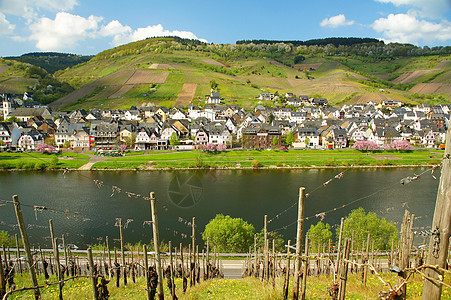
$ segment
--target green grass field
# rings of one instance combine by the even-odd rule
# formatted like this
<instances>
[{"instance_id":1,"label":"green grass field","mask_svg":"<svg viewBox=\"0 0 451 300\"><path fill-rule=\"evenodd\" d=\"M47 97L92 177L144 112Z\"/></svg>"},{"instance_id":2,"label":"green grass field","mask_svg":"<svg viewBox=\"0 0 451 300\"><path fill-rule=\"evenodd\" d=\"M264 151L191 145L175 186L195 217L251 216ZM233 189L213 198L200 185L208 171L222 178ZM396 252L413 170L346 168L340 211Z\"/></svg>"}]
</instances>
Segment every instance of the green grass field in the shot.
<instances>
[{"instance_id":1,"label":"green grass field","mask_svg":"<svg viewBox=\"0 0 451 300\"><path fill-rule=\"evenodd\" d=\"M271 284L254 278L234 279L214 279L206 281L202 281L194 287L188 287L186 294L182 292L182 283L180 278L175 278L176 296L181 300L226 299L236 300L283 299L282 291L283 283L281 278L277 278L275 289ZM378 299L379 291L388 291L387 287L373 274L369 274L368 281L365 286L361 281L360 274L349 274L346 291L346 299L358 300L371 299ZM117 288L113 279L107 286L110 294L110 299L146 299L144 278L139 277L134 284L129 277L128 284L125 288L121 280L121 286ZM63 288L63 298L69 300L93 299L91 280L87 278L77 278L66 282ZM306 299L330 299L327 289L333 282L333 276L322 276L316 277L308 276L306 290ZM420 276L414 276L407 285L407 299L417 300L422 298L423 280ZM45 287L41 289L42 299L58 299L58 285L49 286L44 283L44 279L42 275L38 277L38 282ZM18 287L31 286L31 281L28 274L15 276L15 280ZM35 296L32 291L24 291L12 294L8 299L31 299ZM397 279L396 274L390 273L381 274L383 279L395 286ZM441 299L451 299L449 288L443 287ZM165 279L164 286L164 292L165 298L171 298ZM293 283L292 279L289 286L289 299L291 299ZM51 276L49 282L57 282L55 276ZM449 276L445 276L445 281L449 283Z\"/></svg>"},{"instance_id":2,"label":"green grass field","mask_svg":"<svg viewBox=\"0 0 451 300\"><path fill-rule=\"evenodd\" d=\"M94 164L93 169L146 169L146 170L158 168L235 168L238 166L244 168L252 167L256 165L269 168L274 167L337 167L366 166L370 167L381 166L424 165L430 165L439 163L442 154L438 151L417 151L404 153L383 151L378 153L363 153L353 150L336 150L332 151L304 150L295 150L285 151L275 150L267 151L236 151L214 152L212 153L200 151L184 152L171 152L134 155L130 153L125 157L111 158L104 161Z\"/></svg>"}]
</instances>

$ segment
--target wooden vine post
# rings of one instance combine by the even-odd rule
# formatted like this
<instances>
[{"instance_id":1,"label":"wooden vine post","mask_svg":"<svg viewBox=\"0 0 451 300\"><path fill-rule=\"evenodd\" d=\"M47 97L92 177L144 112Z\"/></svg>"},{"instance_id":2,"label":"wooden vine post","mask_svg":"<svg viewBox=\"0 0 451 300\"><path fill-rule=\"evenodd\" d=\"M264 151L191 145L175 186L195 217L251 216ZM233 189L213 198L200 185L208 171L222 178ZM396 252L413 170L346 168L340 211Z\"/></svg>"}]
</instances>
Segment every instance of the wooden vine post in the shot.
<instances>
[{"instance_id":1,"label":"wooden vine post","mask_svg":"<svg viewBox=\"0 0 451 300\"><path fill-rule=\"evenodd\" d=\"M411 215L409 211L405 210L405 213L403 218L403 222L401 228L401 235L399 248L400 250L400 260L399 267L403 270L409 268L410 252L410 228L409 224L410 224ZM404 285L403 282L406 277L407 279L407 272L404 272L400 275L403 279L399 281L399 284L403 284L400 291L402 292L401 299L406 299L407 286L406 282Z\"/></svg>"},{"instance_id":2,"label":"wooden vine post","mask_svg":"<svg viewBox=\"0 0 451 300\"><path fill-rule=\"evenodd\" d=\"M432 225L432 235L430 239L428 255L426 261L426 265L437 265L441 268L445 269L447 264L449 241L451 228L451 167L450 163L451 147L451 128L447 129L446 144L444 158L442 162L442 167L435 208L434 217ZM423 289L422 300L433 300L440 299L442 289L442 285L430 279L425 279ZM439 280L439 278L443 278L443 271L435 269L426 269L426 275L435 280Z\"/></svg>"},{"instance_id":3,"label":"wooden vine post","mask_svg":"<svg viewBox=\"0 0 451 300\"><path fill-rule=\"evenodd\" d=\"M17 194L12 196L13 199L17 220L22 238L23 245L25 249L26 258L29 269L34 290L35 299L40 299L41 297L35 269L32 256L30 247L27 233L25 227L20 203Z\"/></svg>"},{"instance_id":4,"label":"wooden vine post","mask_svg":"<svg viewBox=\"0 0 451 300\"><path fill-rule=\"evenodd\" d=\"M191 279L192 281L192 286L195 286L196 282L195 280L196 276L196 250L195 252L196 246L196 238L195 233L196 235L195 224L196 219L194 216L192 219L192 243L193 257L193 261L192 259L193 264L190 281ZM189 266L189 267L191 271L191 266Z\"/></svg>"},{"instance_id":5,"label":"wooden vine post","mask_svg":"<svg viewBox=\"0 0 451 300\"><path fill-rule=\"evenodd\" d=\"M299 297L299 284L300 276L301 262L302 244L304 225L304 217L305 195L305 188L301 187L299 191L298 215L297 228L296 252L294 277L293 300L297 300Z\"/></svg>"},{"instance_id":6,"label":"wooden vine post","mask_svg":"<svg viewBox=\"0 0 451 300\"><path fill-rule=\"evenodd\" d=\"M145 271L144 269L146 284L146 299L149 300L153 300L151 296L149 272L148 259L147 249L146 245L143 245L144 257L144 265Z\"/></svg>"},{"instance_id":7,"label":"wooden vine post","mask_svg":"<svg viewBox=\"0 0 451 300\"><path fill-rule=\"evenodd\" d=\"M159 245L159 240L158 221L156 207L156 202L155 193L151 191L150 195L151 213L152 217L154 248L155 253L156 265L158 276L158 284L157 289L159 300L164 299L163 284L163 274L162 270L160 254Z\"/></svg>"},{"instance_id":8,"label":"wooden vine post","mask_svg":"<svg viewBox=\"0 0 451 300\"><path fill-rule=\"evenodd\" d=\"M347 278L348 268L349 262L348 264L350 249L351 241L348 237L347 239L346 237L344 245L344 249L342 258L341 267L339 272L340 276L340 282L339 287L338 300L343 300L345 299Z\"/></svg>"},{"instance_id":9,"label":"wooden vine post","mask_svg":"<svg viewBox=\"0 0 451 300\"><path fill-rule=\"evenodd\" d=\"M88 262L90 267L90 274L92 282L93 294L93 299L96 300L99 298L97 287L97 278L95 274L94 265L92 254L92 250L90 246L87 251L88 258Z\"/></svg>"},{"instance_id":10,"label":"wooden vine post","mask_svg":"<svg viewBox=\"0 0 451 300\"><path fill-rule=\"evenodd\" d=\"M290 256L291 240L288 240L287 251L286 271L285 278L283 294L283 299L286 300L288 297L290 272Z\"/></svg>"},{"instance_id":11,"label":"wooden vine post","mask_svg":"<svg viewBox=\"0 0 451 300\"><path fill-rule=\"evenodd\" d=\"M301 290L301 299L304 300L305 300L306 292L306 286L308 274L309 266L310 262L309 261L309 240L308 235L307 233L305 240L305 247L304 252L305 256L305 260L303 268L303 276Z\"/></svg>"},{"instance_id":12,"label":"wooden vine post","mask_svg":"<svg viewBox=\"0 0 451 300\"><path fill-rule=\"evenodd\" d=\"M119 225L118 223L120 235L120 242L121 250L122 262L123 274L124 284L126 287L127 283L127 270L125 256L125 251L123 233L123 228L122 219L120 218L118 219Z\"/></svg>"}]
</instances>

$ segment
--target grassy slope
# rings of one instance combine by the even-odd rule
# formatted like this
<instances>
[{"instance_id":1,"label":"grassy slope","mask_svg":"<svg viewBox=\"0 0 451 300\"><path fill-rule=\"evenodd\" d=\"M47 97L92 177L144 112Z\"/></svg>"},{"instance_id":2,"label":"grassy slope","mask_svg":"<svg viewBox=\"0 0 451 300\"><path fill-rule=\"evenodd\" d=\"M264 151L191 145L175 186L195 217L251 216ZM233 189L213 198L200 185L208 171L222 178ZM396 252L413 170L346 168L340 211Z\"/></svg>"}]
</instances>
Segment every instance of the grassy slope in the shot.
<instances>
[{"instance_id":1,"label":"grassy slope","mask_svg":"<svg viewBox=\"0 0 451 300\"><path fill-rule=\"evenodd\" d=\"M214 279L200 283L194 287L189 287L184 295L181 290L181 279L176 277L175 281L177 297L182 300L209 299L283 299L282 290L284 285L280 277L276 281L276 288L272 289L272 285L255 278L247 278L238 280L222 279ZM379 292L388 290L377 277L370 274L366 286L361 283L360 274L350 274L348 278L346 293L346 299L376 299ZM108 285L111 299L146 299L144 278L138 278L134 284L130 279L126 288L122 285L117 288L113 279ZM92 288L90 278L79 278L65 283L63 290L63 299L92 299ZM307 278L306 299L330 299L327 289L333 282L333 278L325 276L314 277ZM421 299L423 281L420 276L414 276L407 286L407 299ZM44 299L58 299L58 289L57 284L40 289ZM15 280L18 287L32 286L28 275L16 276ZM15 293L8 299L29 299L34 297L32 291ZM389 282L395 287L397 278L395 273L381 274L385 281ZM450 288L444 287L442 293L442 299L450 299ZM164 290L165 298L170 298L169 290L164 283ZM291 280L288 298L291 298L293 283ZM37 280L45 286L42 274ZM55 276L51 276L49 282L56 282ZM445 276L445 281L449 284L449 276Z\"/></svg>"},{"instance_id":2,"label":"grassy slope","mask_svg":"<svg viewBox=\"0 0 451 300\"><path fill-rule=\"evenodd\" d=\"M308 79L300 66L293 68L285 66L270 59L252 57L231 59L215 63L210 53L183 50L159 51L143 51L158 41L139 41L134 44L105 51L91 61L57 73L59 79L80 87L86 84L98 86L111 86L102 93L91 95L82 103L66 104L77 100L79 96L64 103L55 103L56 107L63 104L65 109L100 107L123 108L146 103L169 106L173 105L183 83L197 83L194 99L203 99L210 91L210 80L215 80L219 85L219 89L227 104L239 104L248 108L260 103L255 98L262 92L266 91L283 93L287 92L325 97L333 104L373 101L379 102L385 99L395 99L412 103L411 93L387 88L383 96L377 88L358 83L357 79L365 78L353 72L355 70L382 78L396 77L404 73L421 68L435 68L440 62L450 58L426 57L398 60L390 62L369 63L356 59L348 59L347 67L333 59L319 57L307 58L303 64L321 64L317 69L308 73L314 79ZM158 85L152 90L149 84L138 84L128 92L114 99L108 99L126 82L120 80L124 71L131 72L136 69L146 70L153 73L170 72L164 84ZM434 70L412 83L428 80L435 82L448 80L447 72L449 65L444 64L445 69ZM152 64L163 64L170 67L165 70L149 69ZM130 47L136 51L124 52ZM216 64L224 64L218 68ZM437 74L434 78L430 77Z\"/></svg>"}]
</instances>

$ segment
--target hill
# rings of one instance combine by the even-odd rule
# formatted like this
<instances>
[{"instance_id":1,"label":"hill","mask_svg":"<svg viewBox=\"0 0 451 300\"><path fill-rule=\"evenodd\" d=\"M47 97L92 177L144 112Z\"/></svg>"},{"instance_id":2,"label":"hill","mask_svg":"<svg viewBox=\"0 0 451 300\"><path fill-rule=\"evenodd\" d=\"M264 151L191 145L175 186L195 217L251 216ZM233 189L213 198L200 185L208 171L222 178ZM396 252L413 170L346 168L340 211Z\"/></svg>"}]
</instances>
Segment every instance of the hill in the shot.
<instances>
[{"instance_id":1,"label":"hill","mask_svg":"<svg viewBox=\"0 0 451 300\"><path fill-rule=\"evenodd\" d=\"M29 53L18 56L4 57L4 59L17 61L26 63L34 65L42 68L48 72L53 74L54 72L68 68L76 65L82 63L89 61L93 56L87 56L71 54L50 52L38 52L34 53Z\"/></svg>"},{"instance_id":2,"label":"hill","mask_svg":"<svg viewBox=\"0 0 451 300\"><path fill-rule=\"evenodd\" d=\"M21 94L28 92L32 93L34 100L38 101L43 104L47 104L52 102L73 91L74 89L67 83L61 82L42 68L29 64L3 59L0 58L0 93Z\"/></svg>"},{"instance_id":3,"label":"hill","mask_svg":"<svg viewBox=\"0 0 451 300\"><path fill-rule=\"evenodd\" d=\"M449 101L451 93L451 47L422 48L403 44L386 44L370 39L349 39L335 38L303 42L257 41L240 41L235 44L208 44L195 40L188 40L175 37L145 39L103 51L88 61L54 73L55 78L74 87L75 91L53 102L52 106L67 110L79 108L128 108L133 105L160 105L169 107L193 103L201 106L211 90L210 82L215 81L226 104L238 104L245 107L254 107L262 102L256 99L262 92L276 92L280 95L290 92L295 94L327 98L332 105L337 104L373 101L380 102L386 99L394 99L409 103ZM262 101L264 105L277 105L281 104Z\"/></svg>"}]
</instances>

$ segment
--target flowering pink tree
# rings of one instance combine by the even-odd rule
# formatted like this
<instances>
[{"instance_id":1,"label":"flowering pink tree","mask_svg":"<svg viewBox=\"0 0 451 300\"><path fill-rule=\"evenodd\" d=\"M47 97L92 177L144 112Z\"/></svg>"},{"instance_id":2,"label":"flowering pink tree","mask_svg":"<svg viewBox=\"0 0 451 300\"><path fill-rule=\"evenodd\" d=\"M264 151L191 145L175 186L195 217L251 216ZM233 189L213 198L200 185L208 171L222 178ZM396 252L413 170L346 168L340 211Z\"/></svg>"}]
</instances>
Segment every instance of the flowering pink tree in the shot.
<instances>
[{"instance_id":1,"label":"flowering pink tree","mask_svg":"<svg viewBox=\"0 0 451 300\"><path fill-rule=\"evenodd\" d=\"M216 145L211 143L207 143L207 144L203 146L203 149L206 151L215 151L216 149Z\"/></svg>"},{"instance_id":2,"label":"flowering pink tree","mask_svg":"<svg viewBox=\"0 0 451 300\"><path fill-rule=\"evenodd\" d=\"M390 149L400 151L405 151L410 149L410 144L408 141L404 140L397 140L399 141L394 141L388 145L383 146L387 148L384 149Z\"/></svg>"},{"instance_id":3,"label":"flowering pink tree","mask_svg":"<svg viewBox=\"0 0 451 300\"><path fill-rule=\"evenodd\" d=\"M122 154L126 149L127 148L126 144L121 144L120 147Z\"/></svg>"},{"instance_id":4,"label":"flowering pink tree","mask_svg":"<svg viewBox=\"0 0 451 300\"><path fill-rule=\"evenodd\" d=\"M50 153L54 151L55 149L55 147L50 145L48 145L44 143L38 143L36 147L36 151L43 153Z\"/></svg>"},{"instance_id":5,"label":"flowering pink tree","mask_svg":"<svg viewBox=\"0 0 451 300\"><path fill-rule=\"evenodd\" d=\"M224 144L219 144L217 147L217 148L219 151L223 151L227 149L227 146Z\"/></svg>"},{"instance_id":6,"label":"flowering pink tree","mask_svg":"<svg viewBox=\"0 0 451 300\"><path fill-rule=\"evenodd\" d=\"M377 144L375 142L371 141L356 141L353 146L356 150L363 151L370 151L379 150L379 148Z\"/></svg>"}]
</instances>

